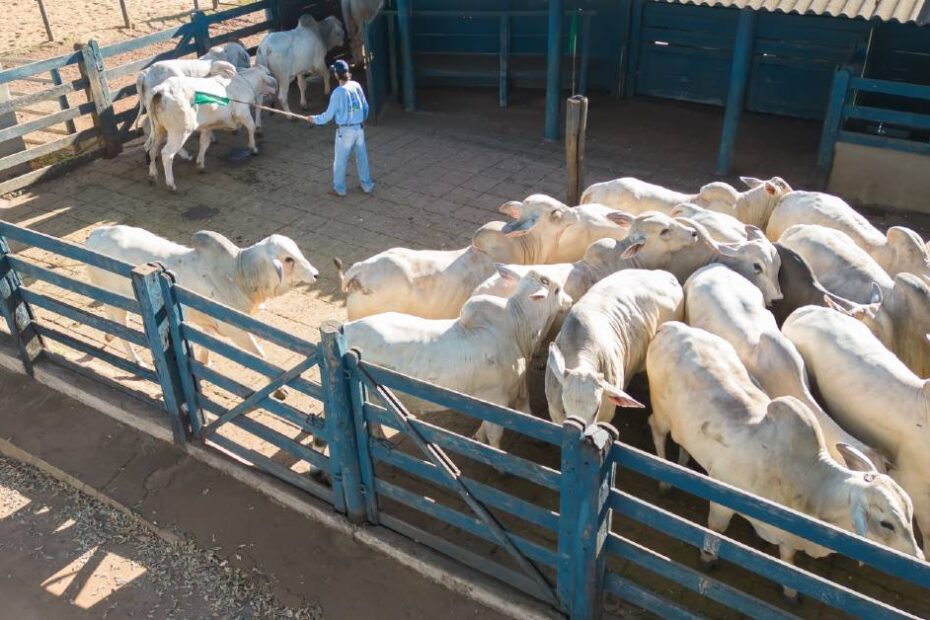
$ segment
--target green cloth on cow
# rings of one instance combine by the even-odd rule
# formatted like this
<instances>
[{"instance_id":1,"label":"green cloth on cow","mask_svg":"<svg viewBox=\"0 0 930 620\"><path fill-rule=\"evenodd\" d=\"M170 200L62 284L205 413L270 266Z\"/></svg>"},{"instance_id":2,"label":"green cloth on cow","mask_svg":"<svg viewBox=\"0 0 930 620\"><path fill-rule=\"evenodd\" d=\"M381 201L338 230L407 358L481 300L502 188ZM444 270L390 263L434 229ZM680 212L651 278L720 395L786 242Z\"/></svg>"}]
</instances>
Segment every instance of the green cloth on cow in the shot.
<instances>
[{"instance_id":1,"label":"green cloth on cow","mask_svg":"<svg viewBox=\"0 0 930 620\"><path fill-rule=\"evenodd\" d=\"M199 91L195 91L193 101L193 105L216 104L216 105L227 106L230 102L229 98Z\"/></svg>"}]
</instances>

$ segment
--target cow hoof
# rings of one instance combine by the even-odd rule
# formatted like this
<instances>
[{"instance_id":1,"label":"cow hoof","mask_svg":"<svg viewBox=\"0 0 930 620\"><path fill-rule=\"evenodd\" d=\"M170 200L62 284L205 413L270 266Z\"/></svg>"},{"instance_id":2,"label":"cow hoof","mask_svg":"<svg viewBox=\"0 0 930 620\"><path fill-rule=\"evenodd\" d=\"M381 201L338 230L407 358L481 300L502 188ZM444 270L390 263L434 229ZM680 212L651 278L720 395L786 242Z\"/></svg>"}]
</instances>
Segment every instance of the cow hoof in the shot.
<instances>
[{"instance_id":1,"label":"cow hoof","mask_svg":"<svg viewBox=\"0 0 930 620\"><path fill-rule=\"evenodd\" d=\"M707 554L702 551L700 560L702 569L708 572L716 570L719 566L719 561L718 557L713 555Z\"/></svg>"},{"instance_id":2,"label":"cow hoof","mask_svg":"<svg viewBox=\"0 0 930 620\"><path fill-rule=\"evenodd\" d=\"M665 497L670 494L672 488L670 484L661 481L658 485L658 491L660 496Z\"/></svg>"},{"instance_id":3,"label":"cow hoof","mask_svg":"<svg viewBox=\"0 0 930 620\"><path fill-rule=\"evenodd\" d=\"M300 107L303 111L309 110L310 107L308 103L302 103Z\"/></svg>"},{"instance_id":4,"label":"cow hoof","mask_svg":"<svg viewBox=\"0 0 930 620\"><path fill-rule=\"evenodd\" d=\"M156 178L154 177L148 177L148 181L149 185L153 186L156 185Z\"/></svg>"},{"instance_id":5,"label":"cow hoof","mask_svg":"<svg viewBox=\"0 0 930 620\"><path fill-rule=\"evenodd\" d=\"M251 150L251 151L253 155L258 155L259 153L259 149L257 148L255 148Z\"/></svg>"},{"instance_id":6,"label":"cow hoof","mask_svg":"<svg viewBox=\"0 0 930 620\"><path fill-rule=\"evenodd\" d=\"M782 588L782 596L784 601L789 605L793 607L798 607L801 603L801 598L799 594L796 590L790 589Z\"/></svg>"},{"instance_id":7,"label":"cow hoof","mask_svg":"<svg viewBox=\"0 0 930 620\"><path fill-rule=\"evenodd\" d=\"M256 127L255 130L255 134L258 135L263 135L263 129L260 127Z\"/></svg>"},{"instance_id":8,"label":"cow hoof","mask_svg":"<svg viewBox=\"0 0 930 620\"><path fill-rule=\"evenodd\" d=\"M178 153L178 157L183 161L191 161L193 157L188 154L186 154Z\"/></svg>"},{"instance_id":9,"label":"cow hoof","mask_svg":"<svg viewBox=\"0 0 930 620\"><path fill-rule=\"evenodd\" d=\"M151 159L150 155L146 152L145 154L144 152L144 162L147 166L148 165L151 163Z\"/></svg>"},{"instance_id":10,"label":"cow hoof","mask_svg":"<svg viewBox=\"0 0 930 620\"><path fill-rule=\"evenodd\" d=\"M197 166L197 169L198 173L203 174L205 173L205 167L203 166Z\"/></svg>"},{"instance_id":11,"label":"cow hoof","mask_svg":"<svg viewBox=\"0 0 930 620\"><path fill-rule=\"evenodd\" d=\"M175 194L177 193L177 189L176 186L169 186L168 188L171 192L171 193Z\"/></svg>"}]
</instances>

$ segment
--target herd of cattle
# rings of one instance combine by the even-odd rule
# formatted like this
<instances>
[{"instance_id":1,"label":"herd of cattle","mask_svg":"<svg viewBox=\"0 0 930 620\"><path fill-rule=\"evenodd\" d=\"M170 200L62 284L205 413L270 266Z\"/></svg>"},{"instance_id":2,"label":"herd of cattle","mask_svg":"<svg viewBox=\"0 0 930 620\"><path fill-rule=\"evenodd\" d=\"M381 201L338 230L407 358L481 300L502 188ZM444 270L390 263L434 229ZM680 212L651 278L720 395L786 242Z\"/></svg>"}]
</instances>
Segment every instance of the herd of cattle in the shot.
<instances>
[{"instance_id":1,"label":"herd of cattle","mask_svg":"<svg viewBox=\"0 0 930 620\"><path fill-rule=\"evenodd\" d=\"M348 314L344 337L369 361L493 403L526 411L534 358L545 359L544 380L548 414L555 423L574 415L590 424L613 419L616 407L644 407L625 389L634 373L647 372L652 410L649 422L658 455L664 457L668 433L678 445L680 464L692 457L713 477L923 559L911 520L921 528L924 550L930 550L930 250L913 230L893 226L884 235L838 196L795 190L778 177L765 181L747 177L743 193L724 183L711 183L696 194L684 194L628 177L590 186L575 208L541 194L500 206L509 219L480 226L468 247L454 252L393 248L347 268L335 260ZM318 274L291 239L277 234L243 250L213 231L196 233L191 247L180 246L136 227L98 227L86 241L89 248L134 264L159 260L174 272L182 285L247 313L296 286L313 284ZM789 561L799 549L818 558L830 551L762 523L752 522L761 536L779 546L782 558ZM193 312L186 318L260 356L264 352L249 334ZM90 277L101 287L131 295L128 280L93 270ZM734 512L711 503L709 527L724 532ZM498 448L504 429L484 422L475 437ZM410 398L406 405L418 415L438 406ZM108 307L112 319L125 323L125 312Z\"/></svg>"}]
</instances>

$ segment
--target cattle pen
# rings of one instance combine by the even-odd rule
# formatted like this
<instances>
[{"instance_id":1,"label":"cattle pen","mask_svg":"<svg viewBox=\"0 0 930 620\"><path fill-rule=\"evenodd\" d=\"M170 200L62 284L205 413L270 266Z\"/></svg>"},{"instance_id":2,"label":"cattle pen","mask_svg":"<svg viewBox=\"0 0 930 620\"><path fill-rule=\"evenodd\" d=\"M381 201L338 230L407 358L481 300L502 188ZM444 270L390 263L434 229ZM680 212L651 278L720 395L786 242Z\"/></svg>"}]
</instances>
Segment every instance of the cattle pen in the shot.
<instances>
[{"instance_id":1,"label":"cattle pen","mask_svg":"<svg viewBox=\"0 0 930 620\"><path fill-rule=\"evenodd\" d=\"M0 218L0 304L6 327L0 338L28 373L43 364L59 364L106 381L157 409L178 443L199 441L244 467L253 467L306 493L306 501L325 504L351 521L390 529L496 579L575 619L628 612L627 603L664 617L930 617L930 565L648 454L642 414L619 414L615 426L582 427L575 419L559 425L445 389L372 364L347 346L322 298L292 297L256 319L179 286L159 265L133 266L89 251L79 244L90 225L112 221L157 227L165 236L191 233L193 223L228 230L238 243L252 242L262 230L282 230L315 247L318 257L356 258L386 243L422 243L421 234L446 248L464 243L460 233L442 231L484 222L492 212L474 205L497 192L563 191L556 177L558 150L522 138L505 146L462 130L443 139L445 118L427 119L417 134L400 113L373 129L373 156L384 156L385 203L357 202L354 214L334 202L304 207L294 193L322 194L326 182L302 179L305 169L327 172L327 142L303 125L270 122L262 156L243 166L231 163L202 178L182 169L177 174L193 188L174 197L144 188L139 149L133 146L134 86L111 88L110 84L158 59L198 53L223 40L249 37L277 27L275 2L261 2L218 13L196 15L191 24L108 48L90 44L69 55L0 71L0 84L58 69L75 69L71 80L0 104L12 110L43 100L59 106L50 119L0 130L0 142L70 120L90 121L69 134L0 161L17 167L32 160L45 164L3 183L1 193L27 189ZM725 535L705 528L706 499L837 550L833 558L785 564L740 521ZM206 333L184 317L192 309L241 328L266 345L270 357L262 360ZM83 274L90 265L131 281L133 297L120 297L89 284ZM509 431L502 451L471 439L479 421L493 421ZM137 365L109 349L107 334L143 347L145 365ZM412 395L448 410L419 418L410 415L397 396ZM168 41L173 48L112 68L106 59ZM210 27L251 13L259 20L242 30L211 38ZM410 188L408 161L457 161L457 167L424 171ZM511 168L524 182L494 191L490 167ZM397 15L386 9L383 32L368 30L369 50L390 39ZM101 303L123 308L133 315L129 328L110 321L97 309ZM714 573L703 572L698 562L699 551L715 551L724 562ZM776 584L796 588L805 599L799 608L782 602ZM387 71L367 88L387 103L392 75ZM192 347L210 348L221 360L210 367L197 362ZM85 90L86 102L63 109L57 97ZM287 140L296 131L305 132L307 148ZM341 295L330 278L324 293L331 301ZM675 488L668 497L657 494L658 481ZM289 391L284 401L272 396L282 386ZM274 208L248 212L259 201Z\"/></svg>"}]
</instances>

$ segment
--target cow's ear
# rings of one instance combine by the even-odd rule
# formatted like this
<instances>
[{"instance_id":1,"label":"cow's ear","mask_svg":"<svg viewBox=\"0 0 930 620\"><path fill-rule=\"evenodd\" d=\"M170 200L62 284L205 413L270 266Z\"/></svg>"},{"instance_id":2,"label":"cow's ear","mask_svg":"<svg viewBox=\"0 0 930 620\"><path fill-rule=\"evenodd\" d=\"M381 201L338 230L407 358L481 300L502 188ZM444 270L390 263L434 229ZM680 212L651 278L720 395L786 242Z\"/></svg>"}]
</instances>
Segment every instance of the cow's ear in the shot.
<instances>
[{"instance_id":1,"label":"cow's ear","mask_svg":"<svg viewBox=\"0 0 930 620\"><path fill-rule=\"evenodd\" d=\"M617 406L623 408L645 408L644 404L640 402L624 391L608 384L609 383L603 382L602 383L605 393L610 401Z\"/></svg>"}]
</instances>

